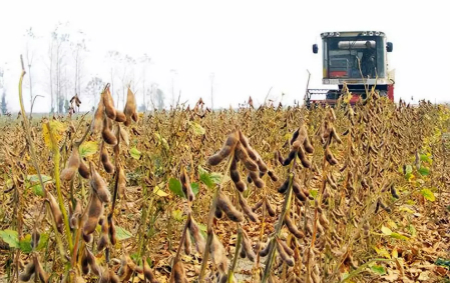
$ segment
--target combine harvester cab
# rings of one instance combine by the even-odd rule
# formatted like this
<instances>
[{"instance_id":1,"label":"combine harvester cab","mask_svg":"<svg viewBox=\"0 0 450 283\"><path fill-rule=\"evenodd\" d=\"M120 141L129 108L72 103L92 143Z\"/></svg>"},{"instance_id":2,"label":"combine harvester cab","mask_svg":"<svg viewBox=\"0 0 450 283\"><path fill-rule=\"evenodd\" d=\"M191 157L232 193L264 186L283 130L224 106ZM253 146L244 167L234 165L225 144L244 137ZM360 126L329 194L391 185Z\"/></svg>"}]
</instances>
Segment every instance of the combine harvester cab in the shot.
<instances>
[{"instance_id":1,"label":"combine harvester cab","mask_svg":"<svg viewBox=\"0 0 450 283\"><path fill-rule=\"evenodd\" d=\"M349 104L355 105L360 99L366 99L366 89L369 90L374 87L381 97L386 97L393 102L394 98L394 71L388 69L388 53L393 51L393 44L387 41L386 35L382 32L378 31L363 31L359 32L330 32L321 34L322 42L323 75L322 80L323 85L337 86L337 89L307 89L305 97L305 103L308 108L314 105L327 105L334 106L343 93L344 84L352 94ZM313 44L313 53L319 53L318 44Z\"/></svg>"}]
</instances>

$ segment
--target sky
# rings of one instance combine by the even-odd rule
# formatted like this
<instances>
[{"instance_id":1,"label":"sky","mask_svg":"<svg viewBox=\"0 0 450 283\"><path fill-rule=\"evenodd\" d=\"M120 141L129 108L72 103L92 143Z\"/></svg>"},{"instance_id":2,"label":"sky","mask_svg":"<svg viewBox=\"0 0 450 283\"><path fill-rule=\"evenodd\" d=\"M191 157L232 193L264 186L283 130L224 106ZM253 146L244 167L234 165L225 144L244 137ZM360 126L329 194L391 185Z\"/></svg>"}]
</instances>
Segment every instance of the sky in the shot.
<instances>
[{"instance_id":1,"label":"sky","mask_svg":"<svg viewBox=\"0 0 450 283\"><path fill-rule=\"evenodd\" d=\"M316 43L320 44L320 33L330 31L377 30L385 32L395 48L389 55L389 67L396 70L395 98L416 102L421 99L439 102L450 100L444 86L450 76L450 65L448 28L450 21L443 1L387 1L318 0L314 1L140 1L48 1L16 1L0 0L0 67L5 70L4 81L9 109L14 112L19 110L17 90L20 74L20 54L24 54L26 39L23 35L30 26L38 36L47 37L58 22L69 22L72 30L82 30L86 36L89 51L84 60L84 70L85 82L94 75L101 77L105 82L111 77L104 57L110 49L135 57L146 54L153 59L147 73L148 80L157 82L169 97L172 70L176 70L175 84L177 94L181 92L181 101L188 101L192 106L201 96L207 105L211 104L211 73L214 73L214 107L235 107L244 102L251 96L256 104L262 103L267 96L274 101L287 105L303 98L307 81L307 69L311 74L310 88L321 88L322 62L321 54L313 54L311 46ZM41 112L48 111L50 102L47 69L47 53L48 40L35 45L37 55L34 94L46 96L38 99L34 111ZM135 85L136 91L139 98L139 86Z\"/></svg>"}]
</instances>

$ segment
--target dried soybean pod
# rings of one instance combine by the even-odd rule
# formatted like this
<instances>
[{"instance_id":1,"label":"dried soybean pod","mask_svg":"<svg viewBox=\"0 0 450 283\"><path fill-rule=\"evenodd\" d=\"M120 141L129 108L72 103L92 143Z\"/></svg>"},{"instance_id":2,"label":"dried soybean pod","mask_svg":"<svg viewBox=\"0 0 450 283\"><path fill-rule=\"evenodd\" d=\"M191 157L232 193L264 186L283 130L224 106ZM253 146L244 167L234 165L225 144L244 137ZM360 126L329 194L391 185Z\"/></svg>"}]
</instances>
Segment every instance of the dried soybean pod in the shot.
<instances>
[{"instance_id":1,"label":"dried soybean pod","mask_svg":"<svg viewBox=\"0 0 450 283\"><path fill-rule=\"evenodd\" d=\"M255 214L250 207L245 199L242 195L243 194L239 193L239 202L242 209L244 213L251 221L256 222L258 221L258 215Z\"/></svg>"},{"instance_id":2,"label":"dried soybean pod","mask_svg":"<svg viewBox=\"0 0 450 283\"><path fill-rule=\"evenodd\" d=\"M122 168L124 167L119 167L118 172L119 172L118 181L118 193L120 197L120 198L124 198L125 194L126 186L127 182L125 172L126 171Z\"/></svg>"},{"instance_id":3,"label":"dried soybean pod","mask_svg":"<svg viewBox=\"0 0 450 283\"><path fill-rule=\"evenodd\" d=\"M115 121L121 123L121 122L125 122L126 120L126 116L122 111L116 110L116 114Z\"/></svg>"},{"instance_id":4,"label":"dried soybean pod","mask_svg":"<svg viewBox=\"0 0 450 283\"><path fill-rule=\"evenodd\" d=\"M285 219L284 221L288 229L296 238L301 239L305 237L305 235L302 231L297 228L288 214L286 214Z\"/></svg>"},{"instance_id":5,"label":"dried soybean pod","mask_svg":"<svg viewBox=\"0 0 450 283\"><path fill-rule=\"evenodd\" d=\"M259 254L262 258L263 257L267 256L270 250L271 246L273 242L269 239L267 242L265 247L263 248L265 249L260 250Z\"/></svg>"},{"instance_id":6,"label":"dried soybean pod","mask_svg":"<svg viewBox=\"0 0 450 283\"><path fill-rule=\"evenodd\" d=\"M97 251L102 251L108 244L108 225L107 221L102 220L101 230L101 235L99 239L97 247Z\"/></svg>"},{"instance_id":7,"label":"dried soybean pod","mask_svg":"<svg viewBox=\"0 0 450 283\"><path fill-rule=\"evenodd\" d=\"M88 217L83 228L83 234L86 235L93 233L96 227L101 215L103 214L103 207L102 203L98 197L97 194L93 193L95 194L91 194L90 202L88 206L88 213L87 217Z\"/></svg>"},{"instance_id":8,"label":"dried soybean pod","mask_svg":"<svg viewBox=\"0 0 450 283\"><path fill-rule=\"evenodd\" d=\"M44 270L42 267L42 266L37 257L38 256L34 256L33 259L35 268L35 272L37 276L38 275L41 282L47 283L49 278L49 276Z\"/></svg>"},{"instance_id":9,"label":"dried soybean pod","mask_svg":"<svg viewBox=\"0 0 450 283\"><path fill-rule=\"evenodd\" d=\"M126 146L129 146L129 134L127 130L122 127L120 127L120 136L121 138L124 142Z\"/></svg>"},{"instance_id":10,"label":"dried soybean pod","mask_svg":"<svg viewBox=\"0 0 450 283\"><path fill-rule=\"evenodd\" d=\"M237 158L243 163L247 170L252 171L258 171L258 165L252 160L248 154L247 150L244 148L240 142L239 141L236 145L236 151L235 153Z\"/></svg>"},{"instance_id":11,"label":"dried soybean pod","mask_svg":"<svg viewBox=\"0 0 450 283\"><path fill-rule=\"evenodd\" d=\"M240 192L244 192L247 188L244 182L240 180L239 182L235 183L235 185L236 189Z\"/></svg>"},{"instance_id":12,"label":"dried soybean pod","mask_svg":"<svg viewBox=\"0 0 450 283\"><path fill-rule=\"evenodd\" d=\"M291 138L290 143L291 145L298 139L300 131L300 126L293 134Z\"/></svg>"},{"instance_id":13,"label":"dried soybean pod","mask_svg":"<svg viewBox=\"0 0 450 283\"><path fill-rule=\"evenodd\" d=\"M80 162L80 156L79 152L78 147L77 145L74 145L70 157L69 156L67 167L63 169L60 176L62 180L67 181L71 181L73 178L79 166Z\"/></svg>"},{"instance_id":14,"label":"dried soybean pod","mask_svg":"<svg viewBox=\"0 0 450 283\"><path fill-rule=\"evenodd\" d=\"M282 165L285 166L289 165L295 158L297 154L297 151L295 150L291 150L287 158L283 161Z\"/></svg>"},{"instance_id":15,"label":"dried soybean pod","mask_svg":"<svg viewBox=\"0 0 450 283\"><path fill-rule=\"evenodd\" d=\"M390 187L391 193L393 197L398 199L399 197L399 196L396 191L393 184L392 186L391 184L391 189Z\"/></svg>"},{"instance_id":16,"label":"dried soybean pod","mask_svg":"<svg viewBox=\"0 0 450 283\"><path fill-rule=\"evenodd\" d=\"M97 134L102 128L103 123L104 109L103 101L101 99L98 104L97 108L91 123L91 131L93 134Z\"/></svg>"},{"instance_id":17,"label":"dried soybean pod","mask_svg":"<svg viewBox=\"0 0 450 283\"><path fill-rule=\"evenodd\" d=\"M98 197L101 202L105 203L109 203L111 200L111 194L107 187L106 183L104 180L98 173L95 169L94 165L92 161L90 161L90 172L91 174L90 185L95 193Z\"/></svg>"},{"instance_id":18,"label":"dried soybean pod","mask_svg":"<svg viewBox=\"0 0 450 283\"><path fill-rule=\"evenodd\" d=\"M235 222L242 222L244 219L243 214L235 208L229 199L223 192L219 192L219 195L217 205L228 217L231 220Z\"/></svg>"},{"instance_id":19,"label":"dried soybean pod","mask_svg":"<svg viewBox=\"0 0 450 283\"><path fill-rule=\"evenodd\" d=\"M251 241L247 234L244 230L242 230L242 234L243 236L242 240L243 240L242 246L248 259L253 262L255 261L256 256L252 248L252 247Z\"/></svg>"},{"instance_id":20,"label":"dried soybean pod","mask_svg":"<svg viewBox=\"0 0 450 283\"><path fill-rule=\"evenodd\" d=\"M195 196L192 190L189 177L186 173L184 166L181 170L182 170L182 175L181 173L180 179L182 184L182 188L183 192L188 200L191 202L195 200Z\"/></svg>"},{"instance_id":21,"label":"dried soybean pod","mask_svg":"<svg viewBox=\"0 0 450 283\"><path fill-rule=\"evenodd\" d=\"M112 174L114 173L114 167L112 163L110 162L108 152L105 145L105 142L102 142L100 146L100 160L103 165L104 168L107 173Z\"/></svg>"},{"instance_id":22,"label":"dried soybean pod","mask_svg":"<svg viewBox=\"0 0 450 283\"><path fill-rule=\"evenodd\" d=\"M58 203L54 197L50 192L47 192L48 199L50 207L50 209L54 218L57 228L57 230L61 233L63 233L64 225L63 220L62 213L58 204Z\"/></svg>"},{"instance_id":23,"label":"dried soybean pod","mask_svg":"<svg viewBox=\"0 0 450 283\"><path fill-rule=\"evenodd\" d=\"M113 270L111 270L109 271L110 281L108 282L113 283L120 283L121 281L119 277L117 276Z\"/></svg>"},{"instance_id":24,"label":"dried soybean pod","mask_svg":"<svg viewBox=\"0 0 450 283\"><path fill-rule=\"evenodd\" d=\"M312 154L314 153L314 148L310 141L308 136L307 135L304 141L304 145L303 143L304 148L307 153Z\"/></svg>"},{"instance_id":25,"label":"dried soybean pod","mask_svg":"<svg viewBox=\"0 0 450 283\"><path fill-rule=\"evenodd\" d=\"M213 233L213 238L210 247L209 246L209 251L211 255L212 260L214 263L222 273L226 273L228 269L228 259L226 256L226 252L224 247L222 243L219 241L218 236Z\"/></svg>"},{"instance_id":26,"label":"dried soybean pod","mask_svg":"<svg viewBox=\"0 0 450 283\"><path fill-rule=\"evenodd\" d=\"M106 267L101 273L101 274L100 278L98 282L101 283L111 283L111 275L109 271L108 271Z\"/></svg>"},{"instance_id":27,"label":"dried soybean pod","mask_svg":"<svg viewBox=\"0 0 450 283\"><path fill-rule=\"evenodd\" d=\"M240 180L240 175L238 171L236 170L230 170L230 177L234 183L238 183L241 179Z\"/></svg>"},{"instance_id":28,"label":"dried soybean pod","mask_svg":"<svg viewBox=\"0 0 450 283\"><path fill-rule=\"evenodd\" d=\"M277 249L282 260L288 265L292 267L295 263L293 258L286 253L288 252L286 252L278 239L276 239Z\"/></svg>"},{"instance_id":29,"label":"dried soybean pod","mask_svg":"<svg viewBox=\"0 0 450 283\"><path fill-rule=\"evenodd\" d=\"M281 244L283 248L289 256L293 256L294 254L294 250L291 249L286 242L280 239L278 239L279 243Z\"/></svg>"},{"instance_id":30,"label":"dried soybean pod","mask_svg":"<svg viewBox=\"0 0 450 283\"><path fill-rule=\"evenodd\" d=\"M338 162L334 157L329 148L328 146L325 151L326 159L330 165L336 165Z\"/></svg>"},{"instance_id":31,"label":"dried soybean pod","mask_svg":"<svg viewBox=\"0 0 450 283\"><path fill-rule=\"evenodd\" d=\"M223 161L225 158L229 156L234 149L236 145L239 141L239 137L237 131L233 131L233 132L229 134L221 150L208 158L208 161L209 165L216 165Z\"/></svg>"},{"instance_id":32,"label":"dried soybean pod","mask_svg":"<svg viewBox=\"0 0 450 283\"><path fill-rule=\"evenodd\" d=\"M272 217L274 217L276 215L276 211L274 209L271 205L268 199L265 200L265 204L268 214Z\"/></svg>"},{"instance_id":33,"label":"dried soybean pod","mask_svg":"<svg viewBox=\"0 0 450 283\"><path fill-rule=\"evenodd\" d=\"M90 250L86 247L85 249L86 253L86 257L91 270L95 275L100 276L101 271L100 268L97 263L95 257Z\"/></svg>"},{"instance_id":34,"label":"dried soybean pod","mask_svg":"<svg viewBox=\"0 0 450 283\"><path fill-rule=\"evenodd\" d=\"M307 196L304 193L297 181L298 180L294 180L292 187L292 189L294 193L299 200L303 202L307 200Z\"/></svg>"},{"instance_id":35,"label":"dried soybean pod","mask_svg":"<svg viewBox=\"0 0 450 283\"><path fill-rule=\"evenodd\" d=\"M81 176L85 179L89 179L90 177L90 171L88 167L84 161L82 157L80 160L80 164L78 168L78 171L80 175Z\"/></svg>"},{"instance_id":36,"label":"dried soybean pod","mask_svg":"<svg viewBox=\"0 0 450 283\"><path fill-rule=\"evenodd\" d=\"M192 251L191 252L191 247L192 245L190 235L187 233L186 232L184 244L185 252L186 255L190 255Z\"/></svg>"},{"instance_id":37,"label":"dried soybean pod","mask_svg":"<svg viewBox=\"0 0 450 283\"><path fill-rule=\"evenodd\" d=\"M340 144L342 144L342 141L339 136L334 127L332 127L331 132L333 138Z\"/></svg>"},{"instance_id":38,"label":"dried soybean pod","mask_svg":"<svg viewBox=\"0 0 450 283\"><path fill-rule=\"evenodd\" d=\"M81 257L81 269L83 274L86 275L89 273L89 258L88 260L86 249L88 248L85 248Z\"/></svg>"},{"instance_id":39,"label":"dried soybean pod","mask_svg":"<svg viewBox=\"0 0 450 283\"><path fill-rule=\"evenodd\" d=\"M261 208L264 203L264 201L262 200L257 203L255 205L252 209L253 212L255 212L260 208Z\"/></svg>"},{"instance_id":40,"label":"dried soybean pod","mask_svg":"<svg viewBox=\"0 0 450 283\"><path fill-rule=\"evenodd\" d=\"M191 234L195 241L196 248L199 253L203 254L206 244L205 240L200 232L200 230L197 224L193 218L191 218L187 221L189 221L189 225L188 227Z\"/></svg>"},{"instance_id":41,"label":"dried soybean pod","mask_svg":"<svg viewBox=\"0 0 450 283\"><path fill-rule=\"evenodd\" d=\"M123 256L121 262L121 267L119 268L118 275L120 276L120 280L123 282L128 282L128 281L131 277L134 271L128 264L128 256Z\"/></svg>"},{"instance_id":42,"label":"dried soybean pod","mask_svg":"<svg viewBox=\"0 0 450 283\"><path fill-rule=\"evenodd\" d=\"M148 260L144 260L143 270L145 278L151 282L149 283L156 283L158 282L155 277L147 261Z\"/></svg>"},{"instance_id":43,"label":"dried soybean pod","mask_svg":"<svg viewBox=\"0 0 450 283\"><path fill-rule=\"evenodd\" d=\"M175 283L184 283L188 282L187 279L184 268L183 263L179 260L174 264L173 268L174 280Z\"/></svg>"},{"instance_id":44,"label":"dried soybean pod","mask_svg":"<svg viewBox=\"0 0 450 283\"><path fill-rule=\"evenodd\" d=\"M116 116L116 111L114 107L114 104L112 96L109 89L109 85L107 85L104 90L102 94L102 99L104 107L104 111L107 117L111 119L111 120L115 120Z\"/></svg>"},{"instance_id":45,"label":"dried soybean pod","mask_svg":"<svg viewBox=\"0 0 450 283\"><path fill-rule=\"evenodd\" d=\"M35 272L35 267L34 260L32 260L26 265L25 269L19 276L19 280L24 282L28 282L31 278L31 277Z\"/></svg>"},{"instance_id":46,"label":"dried soybean pod","mask_svg":"<svg viewBox=\"0 0 450 283\"><path fill-rule=\"evenodd\" d=\"M277 182L279 180L278 178L272 170L269 170L268 173L269 176L273 182Z\"/></svg>"},{"instance_id":47,"label":"dried soybean pod","mask_svg":"<svg viewBox=\"0 0 450 283\"><path fill-rule=\"evenodd\" d=\"M82 212L81 201L79 200L78 199L74 210L70 218L70 227L71 229L75 229L78 228L79 222L79 217L80 217Z\"/></svg>"},{"instance_id":48,"label":"dried soybean pod","mask_svg":"<svg viewBox=\"0 0 450 283\"><path fill-rule=\"evenodd\" d=\"M131 123L131 121L132 117L134 121L137 122L136 105L135 96L131 90L132 89L128 88L127 97L127 101L125 105L124 111L123 111L126 117L126 121L124 123L125 126L129 126Z\"/></svg>"},{"instance_id":49,"label":"dried soybean pod","mask_svg":"<svg viewBox=\"0 0 450 283\"><path fill-rule=\"evenodd\" d=\"M118 142L116 137L115 136L112 132L110 128L111 124L108 117L106 115L103 120L102 137L105 142L110 145L115 146L117 143Z\"/></svg>"},{"instance_id":50,"label":"dried soybean pod","mask_svg":"<svg viewBox=\"0 0 450 283\"><path fill-rule=\"evenodd\" d=\"M216 205L215 212L215 217L219 219L221 219L223 215L223 213L221 209L217 206Z\"/></svg>"},{"instance_id":51,"label":"dried soybean pod","mask_svg":"<svg viewBox=\"0 0 450 283\"><path fill-rule=\"evenodd\" d=\"M31 238L31 244L32 248L36 248L39 244L40 238L40 233L37 231L33 231Z\"/></svg>"},{"instance_id":52,"label":"dried soybean pod","mask_svg":"<svg viewBox=\"0 0 450 283\"><path fill-rule=\"evenodd\" d=\"M301 146L297 152L298 156L301 161L303 167L308 168L312 167L311 166L311 162L308 160L306 155L302 147Z\"/></svg>"},{"instance_id":53,"label":"dried soybean pod","mask_svg":"<svg viewBox=\"0 0 450 283\"><path fill-rule=\"evenodd\" d=\"M278 192L282 194L285 194L288 189L289 185L289 179L287 179L279 189L278 187Z\"/></svg>"},{"instance_id":54,"label":"dried soybean pod","mask_svg":"<svg viewBox=\"0 0 450 283\"><path fill-rule=\"evenodd\" d=\"M116 230L113 218L112 219L112 214L109 214L107 220L108 218L108 232L110 241L112 245L116 245L117 241Z\"/></svg>"}]
</instances>

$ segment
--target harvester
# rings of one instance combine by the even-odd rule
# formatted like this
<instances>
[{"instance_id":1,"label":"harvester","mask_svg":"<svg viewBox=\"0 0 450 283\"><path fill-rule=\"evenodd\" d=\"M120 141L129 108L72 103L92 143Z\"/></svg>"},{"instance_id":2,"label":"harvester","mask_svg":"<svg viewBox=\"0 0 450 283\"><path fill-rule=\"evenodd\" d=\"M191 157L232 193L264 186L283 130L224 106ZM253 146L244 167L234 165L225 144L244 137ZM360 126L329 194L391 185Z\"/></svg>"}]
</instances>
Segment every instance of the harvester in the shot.
<instances>
[{"instance_id":1,"label":"harvester","mask_svg":"<svg viewBox=\"0 0 450 283\"><path fill-rule=\"evenodd\" d=\"M366 99L367 93L373 89L382 97L386 97L393 102L394 98L395 70L388 70L388 53L393 51L393 44L387 41L385 33L378 31L361 31L357 32L327 32L321 34L322 42L323 74L322 85L337 86L337 89L311 89L307 88L304 100L307 107L309 108L314 105L329 105L333 108L338 99L344 94L348 95L347 102L353 105L360 100ZM319 48L317 44L313 44L312 49L314 54L319 53Z\"/></svg>"}]
</instances>

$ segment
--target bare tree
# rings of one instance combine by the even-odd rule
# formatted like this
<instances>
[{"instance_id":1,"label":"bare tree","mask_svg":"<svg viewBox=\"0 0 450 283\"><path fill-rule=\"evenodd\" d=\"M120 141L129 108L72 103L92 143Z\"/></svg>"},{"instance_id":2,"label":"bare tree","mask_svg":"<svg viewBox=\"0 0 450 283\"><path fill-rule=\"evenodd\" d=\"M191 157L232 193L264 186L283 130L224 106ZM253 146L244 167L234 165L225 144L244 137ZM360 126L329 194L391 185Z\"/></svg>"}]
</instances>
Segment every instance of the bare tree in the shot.
<instances>
[{"instance_id":1,"label":"bare tree","mask_svg":"<svg viewBox=\"0 0 450 283\"><path fill-rule=\"evenodd\" d=\"M99 100L100 94L105 84L104 83L102 79L98 77L93 77L88 83L86 87L86 93L90 96L93 101L93 106L96 107L96 106L99 102Z\"/></svg>"},{"instance_id":2,"label":"bare tree","mask_svg":"<svg viewBox=\"0 0 450 283\"><path fill-rule=\"evenodd\" d=\"M151 63L151 58L146 54L144 54L140 61L142 64L142 100L142 106L140 107L141 111L147 111L146 94L147 96L146 85L146 73L148 65Z\"/></svg>"},{"instance_id":3,"label":"bare tree","mask_svg":"<svg viewBox=\"0 0 450 283\"><path fill-rule=\"evenodd\" d=\"M2 115L6 115L8 112L7 107L6 96L6 92L4 84L4 69L2 68L0 68L0 89L2 92L1 100L1 104L0 106Z\"/></svg>"},{"instance_id":4,"label":"bare tree","mask_svg":"<svg viewBox=\"0 0 450 283\"><path fill-rule=\"evenodd\" d=\"M31 109L33 102L33 83L32 68L35 57L35 50L33 47L33 42L36 37L32 28L31 26L29 29L27 29L24 36L28 39L26 40L25 53L25 59L28 69L27 74L28 72L29 93L30 105L30 109Z\"/></svg>"},{"instance_id":5,"label":"bare tree","mask_svg":"<svg viewBox=\"0 0 450 283\"><path fill-rule=\"evenodd\" d=\"M74 71L75 71L74 78L74 89L76 94L81 95L81 88L82 80L83 76L82 76L84 61L83 62L84 56L84 54L88 51L87 49L85 35L83 31L79 30L76 34L76 38L71 42L72 51L75 64Z\"/></svg>"}]
</instances>

